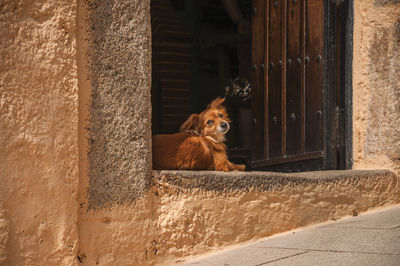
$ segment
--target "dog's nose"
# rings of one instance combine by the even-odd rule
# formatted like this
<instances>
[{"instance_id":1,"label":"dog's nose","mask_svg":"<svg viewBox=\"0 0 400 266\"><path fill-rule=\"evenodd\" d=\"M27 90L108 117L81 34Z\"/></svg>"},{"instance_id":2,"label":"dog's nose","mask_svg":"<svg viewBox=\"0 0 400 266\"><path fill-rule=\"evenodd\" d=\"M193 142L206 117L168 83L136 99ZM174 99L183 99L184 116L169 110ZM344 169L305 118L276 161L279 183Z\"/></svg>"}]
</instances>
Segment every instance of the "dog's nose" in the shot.
<instances>
[{"instance_id":1,"label":"dog's nose","mask_svg":"<svg viewBox=\"0 0 400 266\"><path fill-rule=\"evenodd\" d=\"M222 122L221 124L221 128L226 129L228 126L229 125L225 122Z\"/></svg>"}]
</instances>

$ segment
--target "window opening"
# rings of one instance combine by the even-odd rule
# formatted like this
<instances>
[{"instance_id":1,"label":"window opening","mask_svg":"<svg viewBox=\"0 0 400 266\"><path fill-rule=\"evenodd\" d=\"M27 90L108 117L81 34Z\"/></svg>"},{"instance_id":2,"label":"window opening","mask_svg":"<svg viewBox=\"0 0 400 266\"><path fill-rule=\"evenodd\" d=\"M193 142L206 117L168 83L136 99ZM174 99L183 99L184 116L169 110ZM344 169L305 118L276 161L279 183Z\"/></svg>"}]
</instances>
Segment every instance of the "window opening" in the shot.
<instances>
[{"instance_id":1,"label":"window opening","mask_svg":"<svg viewBox=\"0 0 400 266\"><path fill-rule=\"evenodd\" d=\"M181 124L193 113L198 113L205 109L208 103L217 97L227 96L226 106L232 120L231 129L227 136L228 154L232 162L247 164L256 170L297 171L332 169L343 169L350 166L348 157L351 153L349 129L351 104L348 99L351 77L343 75L351 70L351 54L349 48L352 1L348 1L344 8L331 1L237 0L151 0L152 35L152 105L153 109L152 126L153 134L177 133ZM246 87L251 97L241 97L234 93L237 86L242 93Z\"/></svg>"}]
</instances>

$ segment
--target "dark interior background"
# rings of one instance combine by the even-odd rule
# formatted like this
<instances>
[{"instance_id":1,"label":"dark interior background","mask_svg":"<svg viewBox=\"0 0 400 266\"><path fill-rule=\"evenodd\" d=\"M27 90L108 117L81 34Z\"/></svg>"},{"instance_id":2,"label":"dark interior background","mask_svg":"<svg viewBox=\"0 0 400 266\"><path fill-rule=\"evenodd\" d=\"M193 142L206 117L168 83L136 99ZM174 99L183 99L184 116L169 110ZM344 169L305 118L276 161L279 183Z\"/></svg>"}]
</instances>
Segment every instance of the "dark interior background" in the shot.
<instances>
[{"instance_id":1,"label":"dark interior background","mask_svg":"<svg viewBox=\"0 0 400 266\"><path fill-rule=\"evenodd\" d=\"M224 95L224 90L227 80L238 76L237 42L238 44L237 28L228 15L223 6L221 0L151 0L151 6L153 51L152 96L153 115L152 122L152 134L177 133L181 125L191 113L200 113L212 99ZM244 17L250 17L251 0L238 1ZM249 50L251 40L248 38Z\"/></svg>"}]
</instances>

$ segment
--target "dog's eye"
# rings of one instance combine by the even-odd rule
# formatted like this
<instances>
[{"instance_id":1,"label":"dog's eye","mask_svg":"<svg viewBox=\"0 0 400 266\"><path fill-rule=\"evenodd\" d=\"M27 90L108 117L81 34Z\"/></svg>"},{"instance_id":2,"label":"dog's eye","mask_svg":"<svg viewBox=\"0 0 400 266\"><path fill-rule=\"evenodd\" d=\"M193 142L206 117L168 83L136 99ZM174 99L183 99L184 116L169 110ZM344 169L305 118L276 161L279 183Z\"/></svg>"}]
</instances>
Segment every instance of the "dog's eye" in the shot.
<instances>
[{"instance_id":1,"label":"dog's eye","mask_svg":"<svg viewBox=\"0 0 400 266\"><path fill-rule=\"evenodd\" d=\"M221 118L223 118L223 114L221 112L218 116Z\"/></svg>"},{"instance_id":2,"label":"dog's eye","mask_svg":"<svg viewBox=\"0 0 400 266\"><path fill-rule=\"evenodd\" d=\"M208 120L207 123L209 125L213 124L213 120Z\"/></svg>"}]
</instances>

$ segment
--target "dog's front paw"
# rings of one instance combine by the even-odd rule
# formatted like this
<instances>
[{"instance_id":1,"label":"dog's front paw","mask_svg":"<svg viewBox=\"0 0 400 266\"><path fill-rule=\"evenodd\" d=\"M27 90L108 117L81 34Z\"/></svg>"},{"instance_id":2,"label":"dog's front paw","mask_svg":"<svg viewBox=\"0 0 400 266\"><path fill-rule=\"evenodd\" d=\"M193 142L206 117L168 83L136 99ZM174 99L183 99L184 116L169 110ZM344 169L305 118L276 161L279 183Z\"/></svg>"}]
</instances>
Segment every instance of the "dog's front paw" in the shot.
<instances>
[{"instance_id":1,"label":"dog's front paw","mask_svg":"<svg viewBox=\"0 0 400 266\"><path fill-rule=\"evenodd\" d=\"M217 165L215 168L216 171L221 171L228 172L229 170L228 166L224 165Z\"/></svg>"},{"instance_id":2,"label":"dog's front paw","mask_svg":"<svg viewBox=\"0 0 400 266\"><path fill-rule=\"evenodd\" d=\"M242 164L236 164L238 165L234 165L236 166L236 170L240 171L244 171L246 169L246 165Z\"/></svg>"}]
</instances>

